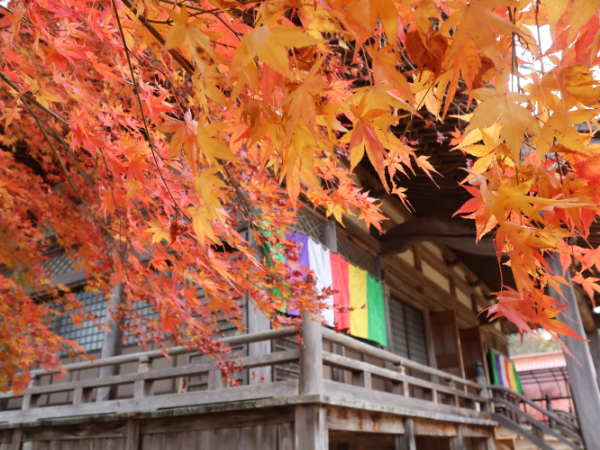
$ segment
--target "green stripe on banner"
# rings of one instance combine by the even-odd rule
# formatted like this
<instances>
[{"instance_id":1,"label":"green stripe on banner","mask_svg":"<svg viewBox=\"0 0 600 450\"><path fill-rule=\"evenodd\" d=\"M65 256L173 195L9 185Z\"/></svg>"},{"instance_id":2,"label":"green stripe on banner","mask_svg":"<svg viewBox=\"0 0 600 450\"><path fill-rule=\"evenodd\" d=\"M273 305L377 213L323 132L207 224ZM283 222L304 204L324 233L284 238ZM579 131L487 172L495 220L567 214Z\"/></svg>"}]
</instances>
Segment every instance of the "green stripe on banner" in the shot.
<instances>
[{"instance_id":1,"label":"green stripe on banner","mask_svg":"<svg viewBox=\"0 0 600 450\"><path fill-rule=\"evenodd\" d=\"M524 394L524 390L522 386L519 374L516 370L516 366L514 365L513 364L514 370L514 374L517 386L517 390L520 394Z\"/></svg>"},{"instance_id":2,"label":"green stripe on banner","mask_svg":"<svg viewBox=\"0 0 600 450\"><path fill-rule=\"evenodd\" d=\"M489 352L490 358L490 366L492 370L492 375L493 381L492 379L492 384L497 385L499 385L498 369L496 363L495 353L490 349Z\"/></svg>"},{"instance_id":3,"label":"green stripe on banner","mask_svg":"<svg viewBox=\"0 0 600 450\"><path fill-rule=\"evenodd\" d=\"M385 347L387 343L384 302L382 286L381 282L368 275L367 276L367 298L368 320L368 339L378 343Z\"/></svg>"}]
</instances>

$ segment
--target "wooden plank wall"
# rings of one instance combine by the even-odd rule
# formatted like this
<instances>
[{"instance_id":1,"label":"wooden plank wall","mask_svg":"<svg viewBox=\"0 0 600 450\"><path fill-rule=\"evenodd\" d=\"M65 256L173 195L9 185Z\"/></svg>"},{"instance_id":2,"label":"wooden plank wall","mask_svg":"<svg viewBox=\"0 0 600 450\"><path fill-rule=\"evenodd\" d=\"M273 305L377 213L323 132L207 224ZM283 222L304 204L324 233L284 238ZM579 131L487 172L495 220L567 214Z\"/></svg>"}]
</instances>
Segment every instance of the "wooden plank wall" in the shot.
<instances>
[{"instance_id":1,"label":"wooden plank wall","mask_svg":"<svg viewBox=\"0 0 600 450\"><path fill-rule=\"evenodd\" d=\"M126 421L77 424L59 427L37 427L23 430L0 430L0 450L222 450L230 449L243 450L294 450L294 410L290 408L277 408L258 411L250 410L194 416L175 417L139 420L130 419ZM16 437L20 437L21 445L13 443Z\"/></svg>"}]
</instances>

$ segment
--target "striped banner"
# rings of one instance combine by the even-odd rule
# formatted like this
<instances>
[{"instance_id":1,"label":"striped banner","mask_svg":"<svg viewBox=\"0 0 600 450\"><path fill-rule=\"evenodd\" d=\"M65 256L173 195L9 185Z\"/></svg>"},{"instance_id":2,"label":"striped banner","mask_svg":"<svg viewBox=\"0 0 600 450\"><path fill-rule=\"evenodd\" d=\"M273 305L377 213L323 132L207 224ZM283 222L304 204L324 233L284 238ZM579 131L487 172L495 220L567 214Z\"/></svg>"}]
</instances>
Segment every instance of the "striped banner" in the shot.
<instances>
[{"instance_id":1,"label":"striped banner","mask_svg":"<svg viewBox=\"0 0 600 450\"><path fill-rule=\"evenodd\" d=\"M509 360L502 355L490 349L488 356L488 363L490 374L490 382L495 385L503 386L514 390L522 394L523 394L523 390L518 372L516 370L514 363Z\"/></svg>"},{"instance_id":2,"label":"striped banner","mask_svg":"<svg viewBox=\"0 0 600 450\"><path fill-rule=\"evenodd\" d=\"M383 346L387 346L383 291L381 281L375 279L364 270L352 265L338 254L333 253L323 246L313 240L308 236L296 232L286 236L287 241L295 242L298 252L298 268L312 270L316 277L316 287L319 292L324 288L331 287L338 292L326 300L326 307L322 311L323 320L329 326L348 331L350 335L377 342ZM298 310L288 308L287 314L298 315Z\"/></svg>"}]
</instances>

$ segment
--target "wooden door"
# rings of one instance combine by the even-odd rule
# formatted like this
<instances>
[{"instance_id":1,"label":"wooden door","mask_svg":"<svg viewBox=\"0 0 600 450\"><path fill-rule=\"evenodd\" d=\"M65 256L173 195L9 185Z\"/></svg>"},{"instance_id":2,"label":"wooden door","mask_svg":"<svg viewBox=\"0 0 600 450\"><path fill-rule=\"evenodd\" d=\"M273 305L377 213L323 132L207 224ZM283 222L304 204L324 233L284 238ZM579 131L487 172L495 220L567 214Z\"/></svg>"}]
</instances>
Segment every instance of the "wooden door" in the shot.
<instances>
[{"instance_id":1,"label":"wooden door","mask_svg":"<svg viewBox=\"0 0 600 450\"><path fill-rule=\"evenodd\" d=\"M475 369L477 361L480 361L484 369L487 374L486 365L487 367L483 343L481 335L481 331L479 327L470 328L459 330L464 369L466 378L475 381L476 377Z\"/></svg>"},{"instance_id":2,"label":"wooden door","mask_svg":"<svg viewBox=\"0 0 600 450\"><path fill-rule=\"evenodd\" d=\"M432 334L434 344L437 368L445 371L460 377L464 377L464 371L456 311L450 310L432 314L430 319Z\"/></svg>"}]
</instances>

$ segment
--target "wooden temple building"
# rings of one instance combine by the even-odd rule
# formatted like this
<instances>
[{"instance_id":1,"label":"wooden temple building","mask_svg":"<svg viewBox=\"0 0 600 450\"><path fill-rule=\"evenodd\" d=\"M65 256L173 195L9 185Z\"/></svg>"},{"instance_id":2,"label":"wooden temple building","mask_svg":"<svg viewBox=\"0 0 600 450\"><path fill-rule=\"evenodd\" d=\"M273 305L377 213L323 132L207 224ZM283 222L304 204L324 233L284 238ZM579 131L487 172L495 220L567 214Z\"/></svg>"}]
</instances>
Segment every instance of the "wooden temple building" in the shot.
<instances>
[{"instance_id":1,"label":"wooden temple building","mask_svg":"<svg viewBox=\"0 0 600 450\"><path fill-rule=\"evenodd\" d=\"M56 282L69 286L89 309L107 320L109 331L98 330L91 322L75 329L69 321L56 319L55 330L69 339L75 339L97 359L90 361L64 361L69 374L61 379L37 370L29 391L18 398L9 393L0 395L0 450L376 450L515 450L515 440L502 439L507 429L538 449L600 449L585 442L584 424L536 406L547 420L543 423L525 414L518 403L528 401L514 392L489 386L485 356L489 348L507 356L507 334L517 331L504 321L489 322L480 312L493 303L491 293L501 288L498 262L487 244L474 245L474 224L450 217L469 197L457 183L463 178L464 154L439 150L436 131L421 130L420 146L443 177L435 176L440 190L422 173L404 183L417 214L410 214L398 199L386 194L367 161L357 168L356 176L362 186L381 199L384 213L391 219L384 223L385 235L368 231L358 220L346 216L343 226L306 207L302 212L298 229L384 282L387 347L351 337L307 318L301 331L304 347L297 344L295 329L272 330L269 321L256 311L252 299L244 299L246 331L242 334L230 324L222 323L223 341L229 343L243 363L237 388L226 384L213 359L176 347L168 349L169 359L158 350L145 351L126 338L106 312L122 295L117 287L110 300L83 290L86 279L57 247L48 266ZM584 328L596 332L591 308L577 292ZM510 273L504 272L504 283L510 283ZM583 414L574 395L580 421Z\"/></svg>"}]
</instances>

